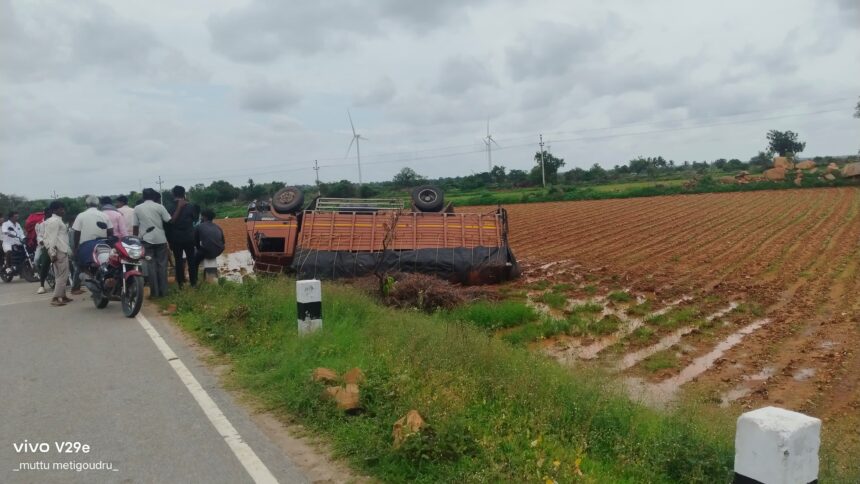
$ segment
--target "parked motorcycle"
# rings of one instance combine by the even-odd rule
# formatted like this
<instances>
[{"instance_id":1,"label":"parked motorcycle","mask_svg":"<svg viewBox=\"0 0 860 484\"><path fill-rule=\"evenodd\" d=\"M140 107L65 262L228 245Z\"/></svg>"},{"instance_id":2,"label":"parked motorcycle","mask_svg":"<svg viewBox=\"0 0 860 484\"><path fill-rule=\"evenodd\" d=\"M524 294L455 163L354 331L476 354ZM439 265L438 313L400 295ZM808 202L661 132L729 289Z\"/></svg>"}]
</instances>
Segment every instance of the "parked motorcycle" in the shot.
<instances>
[{"instance_id":1,"label":"parked motorcycle","mask_svg":"<svg viewBox=\"0 0 860 484\"><path fill-rule=\"evenodd\" d=\"M126 317L134 317L141 309L144 292L144 280L141 267L145 252L141 240L137 237L128 236L121 238L113 237L97 242L93 249L92 264L85 269L83 282L91 293L95 306L99 309L105 308L111 299L121 301L123 313Z\"/></svg>"},{"instance_id":2,"label":"parked motorcycle","mask_svg":"<svg viewBox=\"0 0 860 484\"><path fill-rule=\"evenodd\" d=\"M15 237L20 243L13 246L11 258L11 267L7 268L5 265L5 259L1 262L4 264L0 269L0 278L7 283L12 282L15 276L19 276L29 282L35 282L39 280L36 274L35 265L33 258L33 254L28 250L23 240L18 237Z\"/></svg>"}]
</instances>

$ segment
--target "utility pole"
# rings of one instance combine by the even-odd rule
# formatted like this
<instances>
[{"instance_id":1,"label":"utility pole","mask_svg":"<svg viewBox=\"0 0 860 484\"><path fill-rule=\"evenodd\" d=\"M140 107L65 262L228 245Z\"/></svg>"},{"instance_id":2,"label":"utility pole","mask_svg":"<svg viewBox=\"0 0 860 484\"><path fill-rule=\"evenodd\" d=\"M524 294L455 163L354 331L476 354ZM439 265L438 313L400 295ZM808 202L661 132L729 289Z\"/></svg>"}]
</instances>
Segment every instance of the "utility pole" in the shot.
<instances>
[{"instance_id":1,"label":"utility pole","mask_svg":"<svg viewBox=\"0 0 860 484\"><path fill-rule=\"evenodd\" d=\"M318 160L315 160L314 163L315 177L316 181L316 185L318 189L318 196L321 196L320 184L319 175L319 169Z\"/></svg>"},{"instance_id":2,"label":"utility pole","mask_svg":"<svg viewBox=\"0 0 860 484\"><path fill-rule=\"evenodd\" d=\"M56 190L52 190L51 197L51 198L55 200L59 198L58 194L57 194Z\"/></svg>"},{"instance_id":3,"label":"utility pole","mask_svg":"<svg viewBox=\"0 0 860 484\"><path fill-rule=\"evenodd\" d=\"M162 186L164 182L160 176L159 174L158 179L156 182L159 188L159 194L161 194L163 190L162 191Z\"/></svg>"},{"instance_id":4,"label":"utility pole","mask_svg":"<svg viewBox=\"0 0 860 484\"><path fill-rule=\"evenodd\" d=\"M542 136L542 134L540 134L540 144L539 142L540 148L541 162L542 182L543 188L546 188L546 182L544 164L544 144Z\"/></svg>"}]
</instances>

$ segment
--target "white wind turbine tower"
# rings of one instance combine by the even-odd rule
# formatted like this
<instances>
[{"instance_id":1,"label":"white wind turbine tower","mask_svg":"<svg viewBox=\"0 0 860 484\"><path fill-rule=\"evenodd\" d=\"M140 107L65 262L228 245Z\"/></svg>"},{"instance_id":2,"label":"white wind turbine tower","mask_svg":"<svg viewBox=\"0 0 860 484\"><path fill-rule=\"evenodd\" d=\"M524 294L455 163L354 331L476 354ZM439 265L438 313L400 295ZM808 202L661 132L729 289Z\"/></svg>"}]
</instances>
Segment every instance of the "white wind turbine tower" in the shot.
<instances>
[{"instance_id":1,"label":"white wind turbine tower","mask_svg":"<svg viewBox=\"0 0 860 484\"><path fill-rule=\"evenodd\" d=\"M492 171L492 157L491 152L492 148L492 144L496 144L495 145L500 148L502 147L492 138L490 131L489 122L488 118L487 125L487 133L486 137L482 139L487 148L488 166L488 172Z\"/></svg>"},{"instance_id":2,"label":"white wind turbine tower","mask_svg":"<svg viewBox=\"0 0 860 484\"><path fill-rule=\"evenodd\" d=\"M356 133L354 125L352 120L350 111L347 110L350 123L353 135L352 139L349 145L345 158L349 156L353 143L355 144L356 148L358 170L359 180L359 185L363 184L362 183L362 176L360 160L360 140L363 139L367 140L367 138L357 133Z\"/></svg>"}]
</instances>

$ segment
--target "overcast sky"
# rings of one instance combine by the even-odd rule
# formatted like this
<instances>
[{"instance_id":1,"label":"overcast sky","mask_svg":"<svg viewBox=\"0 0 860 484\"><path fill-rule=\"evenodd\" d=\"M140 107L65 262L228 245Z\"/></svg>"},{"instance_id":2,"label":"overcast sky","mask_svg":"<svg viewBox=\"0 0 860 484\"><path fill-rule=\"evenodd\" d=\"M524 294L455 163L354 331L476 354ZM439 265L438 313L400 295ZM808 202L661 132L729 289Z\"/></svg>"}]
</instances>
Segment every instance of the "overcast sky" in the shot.
<instances>
[{"instance_id":1,"label":"overcast sky","mask_svg":"<svg viewBox=\"0 0 860 484\"><path fill-rule=\"evenodd\" d=\"M585 1L395 0L315 1L254 0L38 1L0 0L0 191L39 199L50 194L118 193L153 185L159 174L168 186L224 179L242 185L250 176L257 181L314 182L313 159L319 159L321 180L358 179L354 152L345 157L352 133L346 116L349 107L360 135L364 181L389 179L405 165L426 176L454 176L487 170L483 141L488 123L497 143L492 162L509 168L530 169L540 132L569 167L622 164L636 155L662 156L676 160L748 159L764 146L767 129L794 129L808 144L804 155L852 154L860 147L860 121L850 117L860 94L860 0Z\"/></svg>"}]
</instances>

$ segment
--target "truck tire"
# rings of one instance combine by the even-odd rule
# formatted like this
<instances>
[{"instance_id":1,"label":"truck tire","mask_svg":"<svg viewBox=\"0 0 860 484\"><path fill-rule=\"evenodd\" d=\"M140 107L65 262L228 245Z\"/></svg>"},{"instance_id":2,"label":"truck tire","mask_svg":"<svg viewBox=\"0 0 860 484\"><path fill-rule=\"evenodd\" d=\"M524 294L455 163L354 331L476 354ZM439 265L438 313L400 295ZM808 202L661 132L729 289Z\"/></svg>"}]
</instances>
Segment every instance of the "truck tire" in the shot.
<instances>
[{"instance_id":1,"label":"truck tire","mask_svg":"<svg viewBox=\"0 0 860 484\"><path fill-rule=\"evenodd\" d=\"M439 212L444 206L444 194L440 188L433 186L428 185L416 187L412 192L412 201L416 208L422 212Z\"/></svg>"},{"instance_id":2,"label":"truck tire","mask_svg":"<svg viewBox=\"0 0 860 484\"><path fill-rule=\"evenodd\" d=\"M298 211L302 207L304 200L304 195L297 187L284 187L275 193L272 199L271 206L276 212L283 213L290 213Z\"/></svg>"}]
</instances>

